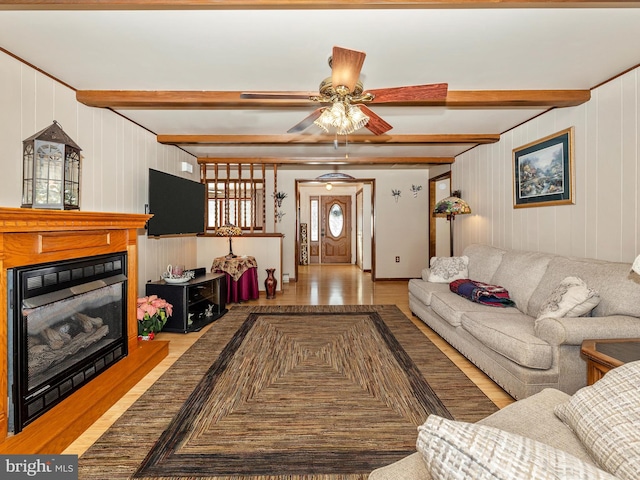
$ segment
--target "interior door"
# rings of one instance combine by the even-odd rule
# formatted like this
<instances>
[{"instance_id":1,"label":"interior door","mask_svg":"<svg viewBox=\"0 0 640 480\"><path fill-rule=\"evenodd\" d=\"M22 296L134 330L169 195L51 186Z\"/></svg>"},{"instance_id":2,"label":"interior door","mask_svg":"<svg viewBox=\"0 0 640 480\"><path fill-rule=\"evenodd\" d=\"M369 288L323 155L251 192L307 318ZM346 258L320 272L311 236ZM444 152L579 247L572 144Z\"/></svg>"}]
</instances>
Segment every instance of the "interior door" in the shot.
<instances>
[{"instance_id":1,"label":"interior door","mask_svg":"<svg viewBox=\"0 0 640 480\"><path fill-rule=\"evenodd\" d=\"M351 196L322 196L321 221L321 263L351 263Z\"/></svg>"}]
</instances>

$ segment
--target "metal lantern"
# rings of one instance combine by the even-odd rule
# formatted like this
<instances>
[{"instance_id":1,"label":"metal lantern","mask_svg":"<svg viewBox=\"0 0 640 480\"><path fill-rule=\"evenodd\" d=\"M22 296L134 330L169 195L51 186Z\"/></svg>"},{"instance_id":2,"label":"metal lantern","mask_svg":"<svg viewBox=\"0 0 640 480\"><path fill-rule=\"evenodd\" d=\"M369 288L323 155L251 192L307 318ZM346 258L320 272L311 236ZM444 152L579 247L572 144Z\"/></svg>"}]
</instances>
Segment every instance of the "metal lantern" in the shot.
<instances>
[{"instance_id":1,"label":"metal lantern","mask_svg":"<svg viewBox=\"0 0 640 480\"><path fill-rule=\"evenodd\" d=\"M80 156L81 148L65 133L60 125L54 120L53 124L23 141L23 183L22 208L62 209L66 210L79 209L80 183Z\"/></svg>"}]
</instances>

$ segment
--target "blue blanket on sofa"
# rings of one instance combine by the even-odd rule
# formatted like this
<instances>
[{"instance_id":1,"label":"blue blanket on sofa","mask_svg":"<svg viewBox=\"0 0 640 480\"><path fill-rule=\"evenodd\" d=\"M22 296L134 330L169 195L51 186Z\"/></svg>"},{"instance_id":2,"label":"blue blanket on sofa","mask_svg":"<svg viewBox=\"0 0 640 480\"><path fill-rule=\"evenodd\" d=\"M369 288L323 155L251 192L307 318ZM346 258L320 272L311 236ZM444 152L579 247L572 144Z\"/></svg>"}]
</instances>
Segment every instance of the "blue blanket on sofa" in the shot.
<instances>
[{"instance_id":1,"label":"blue blanket on sofa","mask_svg":"<svg viewBox=\"0 0 640 480\"><path fill-rule=\"evenodd\" d=\"M492 285L468 279L459 279L450 283L450 290L455 293L474 302L496 307L506 307L511 306L515 307L515 303L509 298L509 294L507 290L500 286Z\"/></svg>"}]
</instances>

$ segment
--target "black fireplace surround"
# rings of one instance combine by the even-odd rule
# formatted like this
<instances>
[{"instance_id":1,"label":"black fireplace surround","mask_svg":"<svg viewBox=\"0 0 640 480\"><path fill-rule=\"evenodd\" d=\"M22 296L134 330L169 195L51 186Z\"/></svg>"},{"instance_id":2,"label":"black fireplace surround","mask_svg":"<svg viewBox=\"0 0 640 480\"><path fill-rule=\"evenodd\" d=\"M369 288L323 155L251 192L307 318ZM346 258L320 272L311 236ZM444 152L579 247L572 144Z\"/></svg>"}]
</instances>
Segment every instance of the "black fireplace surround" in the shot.
<instances>
[{"instance_id":1,"label":"black fireplace surround","mask_svg":"<svg viewBox=\"0 0 640 480\"><path fill-rule=\"evenodd\" d=\"M8 357L9 433L18 433L27 425L112 365L127 355L126 321L127 299L127 253L119 253L17 268L8 270Z\"/></svg>"}]
</instances>

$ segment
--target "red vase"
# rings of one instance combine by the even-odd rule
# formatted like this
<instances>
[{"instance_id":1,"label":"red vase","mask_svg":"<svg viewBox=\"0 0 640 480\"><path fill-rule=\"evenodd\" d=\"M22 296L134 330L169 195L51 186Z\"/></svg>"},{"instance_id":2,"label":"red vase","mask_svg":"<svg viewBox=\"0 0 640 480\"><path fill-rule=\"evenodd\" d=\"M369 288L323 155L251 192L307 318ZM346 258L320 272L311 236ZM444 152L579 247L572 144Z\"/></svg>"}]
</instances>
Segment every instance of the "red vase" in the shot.
<instances>
[{"instance_id":1,"label":"red vase","mask_svg":"<svg viewBox=\"0 0 640 480\"><path fill-rule=\"evenodd\" d=\"M275 298L277 284L277 280L274 276L275 268L270 268L266 269L267 277L264 283L266 291L266 298L271 299Z\"/></svg>"}]
</instances>

